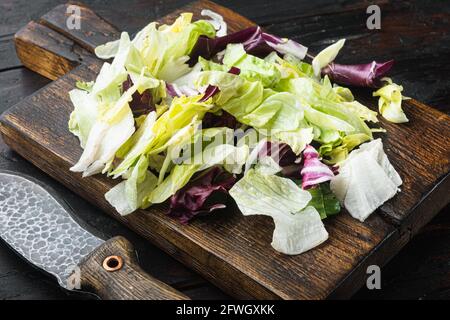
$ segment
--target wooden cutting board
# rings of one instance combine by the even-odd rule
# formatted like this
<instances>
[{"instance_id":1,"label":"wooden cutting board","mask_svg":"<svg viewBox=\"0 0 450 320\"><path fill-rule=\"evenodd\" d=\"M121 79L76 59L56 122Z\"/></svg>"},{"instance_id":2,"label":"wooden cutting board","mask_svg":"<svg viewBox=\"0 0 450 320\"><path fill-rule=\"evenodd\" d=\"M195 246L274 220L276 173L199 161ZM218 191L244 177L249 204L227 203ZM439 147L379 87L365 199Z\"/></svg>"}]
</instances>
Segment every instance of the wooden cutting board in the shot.
<instances>
[{"instance_id":1,"label":"wooden cutting board","mask_svg":"<svg viewBox=\"0 0 450 320\"><path fill-rule=\"evenodd\" d=\"M243 217L236 208L195 220L190 225L183 225L164 215L167 207L162 205L121 218L105 200L103 194L117 182L100 175L83 179L81 175L68 171L81 155L78 139L68 131L67 124L72 107L68 94L77 80L94 80L102 64L92 53L95 46L118 38L120 33L115 27L85 7L81 7L81 30L69 30L66 25L68 5L60 5L35 22L31 22L16 34L15 39L18 56L25 66L55 81L20 102L1 116L0 128L4 141L13 149L38 167L176 258L236 298L302 299L344 298L350 296L366 282L368 265L382 266L400 250L416 232L449 202L450 121L448 116L414 100L405 101L404 109L411 122L399 125L381 121L387 133L382 135L387 154L404 181L401 193L384 205L362 224L344 212L325 221L330 240L309 252L295 256L285 256L274 251L270 244L274 225L269 217ZM255 24L232 11L208 1L197 1L161 19L165 23L171 23L180 12L191 11L198 19L201 9L208 8L223 15L231 33ZM375 109L376 100L367 98L367 94L356 97Z\"/></svg>"}]
</instances>

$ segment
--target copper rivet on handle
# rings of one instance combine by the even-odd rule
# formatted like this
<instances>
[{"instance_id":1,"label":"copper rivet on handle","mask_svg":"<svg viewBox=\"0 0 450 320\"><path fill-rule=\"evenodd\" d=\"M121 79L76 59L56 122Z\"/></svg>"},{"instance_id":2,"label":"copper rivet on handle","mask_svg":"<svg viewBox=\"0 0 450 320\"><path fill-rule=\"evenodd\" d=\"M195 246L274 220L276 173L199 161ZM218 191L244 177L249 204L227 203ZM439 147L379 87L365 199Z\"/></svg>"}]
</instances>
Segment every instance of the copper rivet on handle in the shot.
<instances>
[{"instance_id":1,"label":"copper rivet on handle","mask_svg":"<svg viewBox=\"0 0 450 320\"><path fill-rule=\"evenodd\" d=\"M120 256L112 255L114 256L109 256L103 260L103 267L106 271L111 272L113 272L121 269L123 265L123 260Z\"/></svg>"}]
</instances>

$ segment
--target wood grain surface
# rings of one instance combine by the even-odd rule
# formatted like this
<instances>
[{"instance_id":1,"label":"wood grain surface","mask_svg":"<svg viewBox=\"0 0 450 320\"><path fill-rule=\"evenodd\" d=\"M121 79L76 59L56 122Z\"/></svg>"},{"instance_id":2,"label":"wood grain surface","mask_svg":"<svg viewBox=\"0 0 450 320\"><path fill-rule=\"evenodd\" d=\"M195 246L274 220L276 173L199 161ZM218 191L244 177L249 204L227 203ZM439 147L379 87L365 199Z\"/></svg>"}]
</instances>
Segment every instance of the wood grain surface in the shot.
<instances>
[{"instance_id":1,"label":"wood grain surface","mask_svg":"<svg viewBox=\"0 0 450 320\"><path fill-rule=\"evenodd\" d=\"M430 165L432 169L430 175L426 176L422 184L414 180L414 174L419 173L420 175L420 170L416 172L412 172L409 178L410 184L406 184L408 193L412 190L412 194L402 202L396 204L396 206L384 208L379 216L375 216L370 220L368 225L360 226L347 216L343 215L337 219L327 222L327 227L330 231L330 242L333 242L333 238L341 235L345 236L346 232L350 234L347 239L350 243L353 239L353 236L357 240L354 246L355 250L351 245L349 251L355 255L352 259L346 258L346 253L342 253L334 248L345 247L345 240L339 239L332 243L328 243L325 247L329 247L330 251L319 248L317 253L312 256L318 256L311 265L311 269L325 263L322 259L327 255L331 256L331 261L342 264L342 269L338 271L338 276L334 278L338 282L342 279L342 285L338 287L343 289L336 289L322 285L321 281L312 278L310 283L305 279L305 275L312 271L309 270L300 276L298 275L289 276L286 280L291 281L302 280L302 283L296 288L305 291L309 291L309 286L316 285L323 286L314 292L299 293L288 292L285 296L277 295L285 298L294 297L324 297L331 293L337 297L342 296L342 290L345 291L344 296L349 294L357 288L360 283L355 285L350 279L354 279L361 278L364 273L364 263L375 262L379 261L383 263L388 259L407 242L413 233L422 225L427 222L436 211L443 205L442 198L445 198L446 194L439 195L439 192L433 192L429 195L428 194L436 183L440 181L442 183L433 191L442 191L446 184L445 173L448 173L448 163L433 163L432 159L426 159L425 165L421 168L426 168ZM52 93L50 90L47 96L43 95L44 90L40 92L31 100L23 104L30 104L25 113L14 120L17 128L27 126L27 133L25 133L23 138L26 140L31 139L36 139L55 138L59 132L54 136L53 128L48 128L48 132L38 135L30 134L36 127L30 128L30 123L27 124L24 119L18 120L21 116L25 118L26 113L33 110L37 101L43 102L52 95L56 95L56 91L66 90L72 86L75 78L84 78L94 77L96 69L94 62L88 70L83 70L84 66L77 69L74 74L70 74L64 78L66 82L73 82L62 85L62 87L54 87ZM415 134L416 131L413 125L408 132L406 137L411 136L415 139L419 139L427 136L434 137L439 136L439 130L428 129L429 124L433 125L433 116L439 118L441 114L431 113L429 119L421 120L421 126L422 130ZM271 234L270 229L273 227L268 222L263 219L258 219L262 221L252 222L252 227L243 227L243 232L250 232L250 230L261 225L263 229L261 233L256 236L261 237L266 237ZM416 111L415 109L419 110L416 118L421 119L420 113L427 113L428 108L418 103L413 103L407 106L407 112L408 116L414 116ZM223 225L222 221L219 221L216 226L222 227L226 231L234 230L236 224L241 223L239 216L235 218L233 213L231 213L232 217L231 221L231 225ZM189 236L190 232L199 233L206 227L208 230L211 223L210 219L205 219L195 224L200 224L201 228L192 227L192 230L186 231ZM402 159L410 157L412 152L400 147L399 151L391 151L390 157L397 155L397 159ZM262 247L270 242L270 239L264 239L264 241L256 241L252 246L252 242L244 242L247 246ZM271 271L267 268L262 272L249 269L250 277L264 277L266 272ZM31 150L22 150L22 154L29 155L34 154L34 152L49 152L49 146L45 146L41 151ZM424 213L420 217L420 219L416 219L413 213L422 205ZM230 261L238 268L242 267L232 259L223 259L223 254L217 263L221 263ZM447 126L442 128L444 135L448 130L448 118L443 117L439 122L447 123ZM58 97L53 105L59 106L64 104L63 99L68 100L63 97ZM58 120L66 120L63 116L61 119L57 110L51 110L51 116L56 116ZM334 280L333 277L327 278L329 273L321 272L324 282ZM306 263L300 260L292 263L289 267L306 265ZM443 149L436 151L444 155L444 159L448 159L448 150ZM64 159L65 161L73 162L79 154L72 155L68 158ZM344 270L359 264L361 262L360 267L350 272ZM77 184L66 181L65 183L69 185L74 189L79 188ZM44 156L42 160L35 160L35 163L42 161L52 161ZM38 118L41 123L51 127L51 124ZM365 254L373 250L377 251L369 257ZM167 243L158 244L168 250ZM411 204L421 204L413 210ZM283 260L283 258L274 257L271 253L272 259ZM392 141L392 145L397 149L396 141ZM177 259L185 261L186 257L182 256ZM264 255L256 256L258 258L267 256L267 251ZM404 168L403 172L408 173L409 168ZM387 130L389 131L396 130L396 126ZM95 202L99 200L91 197L90 200ZM223 248L228 249L233 248L228 245ZM435 207L429 210L430 203ZM437 194L436 199L429 197ZM47 171L57 170L55 169L47 168ZM443 145L448 144L448 140L444 141ZM444 170L444 175L437 176ZM216 283L223 281L217 278ZM216 250L212 247L205 249ZM54 172L54 176L58 175L58 172ZM276 289L269 287L269 291ZM242 243L236 242L234 246ZM274 278L272 281L281 280ZM68 141L64 140L64 146ZM230 271L226 269L224 274ZM63 111L67 113L70 109ZM148 238L154 238L148 235L147 235ZM198 269L204 266L197 266ZM45 27L50 27L46 23ZM73 142L72 146L77 146ZM405 212L405 208L410 210ZM167 219L163 215L161 218ZM200 242L202 240L194 239ZM175 244L176 247L181 244ZM205 246L200 248L204 250ZM245 257L247 253L243 252ZM330 273L335 272L332 269ZM42 167L43 164L37 165ZM260 282L260 278L256 279ZM227 289L229 293L231 289ZM214 241L214 238L209 239ZM245 248L240 249L245 251ZM196 260L198 258L196 253ZM255 268L260 266L258 264ZM412 111L408 112L411 108ZM41 107L45 107L43 104ZM417 202L414 202L416 198ZM183 243L181 246L185 246ZM209 261L211 258L207 258ZM216 277L216 275L211 276Z\"/></svg>"}]
</instances>

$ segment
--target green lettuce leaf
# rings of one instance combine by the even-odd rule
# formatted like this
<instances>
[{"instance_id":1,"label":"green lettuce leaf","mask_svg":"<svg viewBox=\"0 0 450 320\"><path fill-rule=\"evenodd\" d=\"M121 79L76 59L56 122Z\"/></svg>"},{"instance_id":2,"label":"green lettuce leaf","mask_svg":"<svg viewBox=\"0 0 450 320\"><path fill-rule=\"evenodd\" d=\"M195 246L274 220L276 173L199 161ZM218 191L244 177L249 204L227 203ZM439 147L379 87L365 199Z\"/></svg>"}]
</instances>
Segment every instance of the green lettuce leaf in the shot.
<instances>
[{"instance_id":1,"label":"green lettuce leaf","mask_svg":"<svg viewBox=\"0 0 450 320\"><path fill-rule=\"evenodd\" d=\"M376 112L371 110L357 101L355 100L356 101L348 102L342 102L341 104L351 112L352 112L360 117L359 118L365 121L369 121L375 123L379 122L378 121Z\"/></svg>"},{"instance_id":2,"label":"green lettuce leaf","mask_svg":"<svg viewBox=\"0 0 450 320\"><path fill-rule=\"evenodd\" d=\"M169 175L149 194L144 199L143 206L147 207L153 204L162 203L180 189L185 186L196 172L205 170L213 166L220 164L224 164L226 160L236 152L249 152L244 148L238 148L229 144L222 144L220 145L210 144L203 150L202 155L197 161L190 161L174 166Z\"/></svg>"},{"instance_id":3,"label":"green lettuce leaf","mask_svg":"<svg viewBox=\"0 0 450 320\"><path fill-rule=\"evenodd\" d=\"M127 56L127 65L130 70L140 71L140 65L145 65L151 75L159 79L167 81L172 81L189 72L190 68L186 62L189 60L189 54L200 36L215 37L215 28L211 23L204 20L199 20L192 23L192 13L182 13L172 25L162 25L158 27L154 21L142 29L131 42L127 42L128 49ZM120 51L120 41L114 41L100 46L95 49L97 56L104 59L115 57L116 60Z\"/></svg>"},{"instance_id":4,"label":"green lettuce leaf","mask_svg":"<svg viewBox=\"0 0 450 320\"><path fill-rule=\"evenodd\" d=\"M101 172L108 171L114 159L116 153L120 148L131 136L135 130L133 114L128 104L137 88L140 84L139 81L121 95L119 99L110 101L106 98L98 105L97 116L87 138L85 148L79 160L70 170L76 172L83 172L83 176L87 176ZM101 89L104 94L110 90ZM89 94L95 94L95 89Z\"/></svg>"},{"instance_id":5,"label":"green lettuce leaf","mask_svg":"<svg viewBox=\"0 0 450 320\"><path fill-rule=\"evenodd\" d=\"M136 133L130 138L125 147L120 150L117 156L123 159L119 165L112 173L117 177L124 173L128 168L134 164L141 154L153 155L164 151L168 147L167 143L176 132L190 124L195 120L201 120L206 112L210 110L213 106L210 102L200 102L202 95L187 97L175 97L172 101L170 108L159 117L154 123L150 122L146 125L138 129Z\"/></svg>"},{"instance_id":6,"label":"green lettuce leaf","mask_svg":"<svg viewBox=\"0 0 450 320\"><path fill-rule=\"evenodd\" d=\"M241 118L255 109L263 101L264 88L260 82L255 82L247 81L239 76L227 72L215 71L206 71L200 73L196 82L198 88L210 85L219 87L220 92L214 96L214 102L236 117Z\"/></svg>"},{"instance_id":7,"label":"green lettuce leaf","mask_svg":"<svg viewBox=\"0 0 450 320\"><path fill-rule=\"evenodd\" d=\"M297 78L289 81L284 89L289 92L293 93L304 105L309 107L305 107L305 118L312 123L316 125L321 129L325 129L342 131L348 133L364 133L372 137L372 134L370 129L361 117L357 114L342 101L343 99L333 91L328 79L329 78L325 78L323 84L321 84L309 78ZM358 104L359 109L367 107Z\"/></svg>"},{"instance_id":8,"label":"green lettuce leaf","mask_svg":"<svg viewBox=\"0 0 450 320\"><path fill-rule=\"evenodd\" d=\"M149 165L149 160L147 156L143 155L139 159L135 166L132 168L130 177L128 179L121 182L114 187L105 194L106 200L122 215L126 215L131 213L140 207L144 198L144 196L151 192L157 186L157 180L156 176L147 170Z\"/></svg>"},{"instance_id":9,"label":"green lettuce leaf","mask_svg":"<svg viewBox=\"0 0 450 320\"><path fill-rule=\"evenodd\" d=\"M85 91L90 92L92 91L92 86L93 88L94 83L93 81L87 82L81 81L77 81L75 85L77 88Z\"/></svg>"},{"instance_id":10,"label":"green lettuce leaf","mask_svg":"<svg viewBox=\"0 0 450 320\"><path fill-rule=\"evenodd\" d=\"M284 131L290 131L298 129L303 119L303 109L298 100L293 94L286 92L279 92L269 89L264 89L260 81L248 81L243 79L236 75L218 71L207 71L201 73L197 82L197 86L213 85L219 87L220 91L213 99L214 103L232 115L240 122L258 129L267 129L273 132Z\"/></svg>"},{"instance_id":11,"label":"green lettuce leaf","mask_svg":"<svg viewBox=\"0 0 450 320\"><path fill-rule=\"evenodd\" d=\"M409 121L404 112L401 105L403 99L401 92L403 91L403 87L394 83L390 79L386 79L389 83L373 93L373 96L378 96L379 98L378 104L381 115L387 120L394 123L404 123Z\"/></svg>"},{"instance_id":12,"label":"green lettuce leaf","mask_svg":"<svg viewBox=\"0 0 450 320\"><path fill-rule=\"evenodd\" d=\"M70 98L74 107L74 111L71 113L69 123L69 130L79 138L82 149L85 147L89 134L91 130L95 123L97 116L98 102L94 95L92 95L85 91L77 89L72 89L69 93Z\"/></svg>"},{"instance_id":13,"label":"green lettuce leaf","mask_svg":"<svg viewBox=\"0 0 450 320\"><path fill-rule=\"evenodd\" d=\"M302 77L309 77L313 78L314 74L311 65L307 63L302 61L291 54L287 54L282 58L275 52L273 52L263 59L275 66L278 70L280 74L280 78L282 81L295 78Z\"/></svg>"},{"instance_id":14,"label":"green lettuce leaf","mask_svg":"<svg viewBox=\"0 0 450 320\"><path fill-rule=\"evenodd\" d=\"M319 153L324 157L323 161L328 164L338 164L344 161L348 156L351 151L356 147L363 143L372 140L369 136L365 134L350 134L339 139L339 141L334 142L321 145L319 149Z\"/></svg>"},{"instance_id":15,"label":"green lettuce leaf","mask_svg":"<svg viewBox=\"0 0 450 320\"><path fill-rule=\"evenodd\" d=\"M240 73L239 76L250 81L260 81L264 87L273 87L279 80L281 75L279 70L271 63L269 63L264 60L246 53L242 44L229 44L226 49L223 59L223 63L227 68L228 71L231 67L236 67L240 69Z\"/></svg>"},{"instance_id":16,"label":"green lettuce leaf","mask_svg":"<svg viewBox=\"0 0 450 320\"><path fill-rule=\"evenodd\" d=\"M279 141L288 144L296 155L300 155L301 152L305 149L306 145L310 144L314 138L313 129L312 127L308 128L300 128L296 130L292 131L281 131L274 134L274 137Z\"/></svg>"},{"instance_id":17,"label":"green lettuce leaf","mask_svg":"<svg viewBox=\"0 0 450 320\"><path fill-rule=\"evenodd\" d=\"M181 152L184 151L186 145L190 144L195 133L196 133L200 123L197 120L195 116L188 125L181 129L172 136L160 149L161 150L167 149L166 156L160 171L159 173L158 184L162 182L168 169L175 159L179 157ZM152 154L157 154L160 152L156 151Z\"/></svg>"},{"instance_id":18,"label":"green lettuce leaf","mask_svg":"<svg viewBox=\"0 0 450 320\"><path fill-rule=\"evenodd\" d=\"M340 50L341 50L345 43L345 39L342 39L324 49L313 59L312 64L315 76L320 78L322 68L326 66L330 63L334 61Z\"/></svg>"},{"instance_id":19,"label":"green lettuce leaf","mask_svg":"<svg viewBox=\"0 0 450 320\"><path fill-rule=\"evenodd\" d=\"M341 209L339 201L336 197L332 192L330 188L329 183L320 183L317 187L308 189L308 191L311 195L313 199L307 204L313 207L319 212L321 219L325 219L329 216L339 213Z\"/></svg>"},{"instance_id":20,"label":"green lettuce leaf","mask_svg":"<svg viewBox=\"0 0 450 320\"><path fill-rule=\"evenodd\" d=\"M304 115L303 109L300 103L294 95L286 92L275 92L267 97L255 110L243 117L243 123L250 125L256 128L266 129L271 131L271 133L283 131L290 131L298 129L302 122ZM268 121L262 120L260 119L266 119L269 118Z\"/></svg>"},{"instance_id":21,"label":"green lettuce leaf","mask_svg":"<svg viewBox=\"0 0 450 320\"><path fill-rule=\"evenodd\" d=\"M166 178L151 192L144 198L142 206L146 208L153 204L162 203L184 186L187 184L194 174L198 171L199 165L191 164L180 164L182 165L177 165L171 170L170 175Z\"/></svg>"}]
</instances>

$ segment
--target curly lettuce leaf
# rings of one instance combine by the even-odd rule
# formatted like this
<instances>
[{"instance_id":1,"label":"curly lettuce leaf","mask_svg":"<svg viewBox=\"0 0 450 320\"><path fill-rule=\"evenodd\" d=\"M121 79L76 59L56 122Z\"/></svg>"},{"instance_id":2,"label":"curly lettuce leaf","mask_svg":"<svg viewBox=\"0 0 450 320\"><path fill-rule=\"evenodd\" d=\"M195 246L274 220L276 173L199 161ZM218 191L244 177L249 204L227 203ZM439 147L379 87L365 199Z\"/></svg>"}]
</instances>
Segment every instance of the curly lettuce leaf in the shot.
<instances>
[{"instance_id":1,"label":"curly lettuce leaf","mask_svg":"<svg viewBox=\"0 0 450 320\"><path fill-rule=\"evenodd\" d=\"M323 161L328 164L338 164L345 160L353 149L363 143L372 140L369 136L365 134L351 134L340 138L338 143L329 143L321 145L319 149L319 153L324 157Z\"/></svg>"},{"instance_id":2,"label":"curly lettuce leaf","mask_svg":"<svg viewBox=\"0 0 450 320\"><path fill-rule=\"evenodd\" d=\"M404 112L401 105L403 99L401 92L403 91L403 87L394 83L389 79L387 79L388 83L383 87L373 93L373 96L378 96L379 98L378 105L379 111L384 118L389 121L395 123L404 123L409 121Z\"/></svg>"},{"instance_id":3,"label":"curly lettuce leaf","mask_svg":"<svg viewBox=\"0 0 450 320\"><path fill-rule=\"evenodd\" d=\"M76 172L83 172L83 176L87 176L108 170L114 158L115 154L119 149L131 136L135 130L133 114L128 103L132 100L132 95L136 92L137 88L140 84L139 81L123 93L117 101L113 102L105 101L99 104L98 109L98 116L90 131L87 139L85 148L79 160L70 170ZM105 92L105 88L101 91Z\"/></svg>"},{"instance_id":4,"label":"curly lettuce leaf","mask_svg":"<svg viewBox=\"0 0 450 320\"><path fill-rule=\"evenodd\" d=\"M264 89L262 84L258 81L253 82L243 79L237 75L218 71L207 71L201 73L197 82L197 86L213 85L218 87L220 91L213 98L214 103L233 116L240 122L258 129L266 129L274 132L295 130L299 128L303 119L303 109L298 100L293 94L286 92L277 92L270 89Z\"/></svg>"},{"instance_id":5,"label":"curly lettuce leaf","mask_svg":"<svg viewBox=\"0 0 450 320\"><path fill-rule=\"evenodd\" d=\"M296 78L288 81L285 85L284 89L289 92L293 93L302 103L305 107L305 117L308 121L322 129L335 130L347 133L364 133L372 137L372 133L370 129L364 121L359 115L361 113L361 109L366 107L359 105L353 108L358 108L359 114L354 113L352 109L347 106L341 97L334 92L329 82L326 77L322 85L310 78ZM370 113L370 109L365 116Z\"/></svg>"},{"instance_id":6,"label":"curly lettuce leaf","mask_svg":"<svg viewBox=\"0 0 450 320\"><path fill-rule=\"evenodd\" d=\"M215 37L216 33L214 27L210 22L203 20L192 22L192 13L182 13L175 21L172 25L162 25L158 27L154 21L142 29L131 42L127 41L128 50L126 59L130 70L137 69L140 71L140 66L143 65L147 68L150 74L160 79L167 81L172 81L189 72L190 68L187 62L189 59L189 54L200 36ZM120 41L114 41L100 46L95 49L96 54L101 58L118 58L121 44Z\"/></svg>"}]
</instances>

